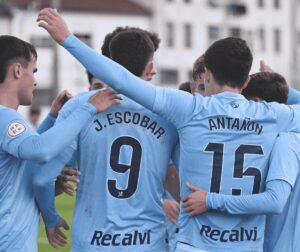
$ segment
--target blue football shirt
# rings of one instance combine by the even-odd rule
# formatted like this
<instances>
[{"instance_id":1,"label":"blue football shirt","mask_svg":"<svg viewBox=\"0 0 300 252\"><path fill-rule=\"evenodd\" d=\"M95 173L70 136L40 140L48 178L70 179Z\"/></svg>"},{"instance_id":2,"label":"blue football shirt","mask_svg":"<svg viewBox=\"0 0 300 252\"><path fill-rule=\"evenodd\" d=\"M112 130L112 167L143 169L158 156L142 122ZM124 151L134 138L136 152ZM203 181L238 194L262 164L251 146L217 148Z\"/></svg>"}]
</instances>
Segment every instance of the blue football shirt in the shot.
<instances>
[{"instance_id":1,"label":"blue football shirt","mask_svg":"<svg viewBox=\"0 0 300 252\"><path fill-rule=\"evenodd\" d=\"M300 221L300 206L299 202L300 192L300 182L298 177L300 165L300 134L281 133L277 140L273 150L272 157L270 165L270 169L268 173L267 180L268 181L279 179L287 181L293 188L289 199L282 213L278 215L267 215L265 237L264 250L267 251L279 252L284 251L300 251L299 231Z\"/></svg>"},{"instance_id":2,"label":"blue football shirt","mask_svg":"<svg viewBox=\"0 0 300 252\"><path fill-rule=\"evenodd\" d=\"M0 113L1 117L0 128L1 143L0 152L0 234L0 251L17 251L32 252L37 251L37 239L39 227L39 212L35 202L32 185L32 179L34 171L29 162L18 158L18 147L21 142L29 136L37 134L34 131L18 113L12 109L0 105Z\"/></svg>"},{"instance_id":3,"label":"blue football shirt","mask_svg":"<svg viewBox=\"0 0 300 252\"><path fill-rule=\"evenodd\" d=\"M177 131L172 125L162 118L124 96L121 105L111 107L110 109L93 117L81 132L73 146L75 151L76 162L81 173L74 213L72 233L72 252L90 251L164 251L166 247L165 236L166 228L165 219L161 199L164 191L163 184L171 155L178 141ZM58 121L66 116L79 104L89 98L91 91L78 96L66 104L60 113Z\"/></svg>"},{"instance_id":4,"label":"blue football shirt","mask_svg":"<svg viewBox=\"0 0 300 252\"><path fill-rule=\"evenodd\" d=\"M226 92L207 97L203 97L197 94L193 96L185 92L164 88L155 87L135 77L125 69L89 48L71 35L64 41L63 46L75 57L95 76L115 89L171 122L175 125L179 133L180 145L180 156L179 165L181 188L181 194L186 195L190 193L186 186L187 182L211 192L235 195L252 194L263 191L266 177L270 153L278 133L282 131L291 131L300 132L300 106L289 107L275 103L257 103L246 100L241 94ZM226 250L237 251L262 250L264 230L264 216L234 216L224 213L210 211L202 215L191 218L181 210L179 221L179 233L178 240L204 250L222 251Z\"/></svg>"}]
</instances>

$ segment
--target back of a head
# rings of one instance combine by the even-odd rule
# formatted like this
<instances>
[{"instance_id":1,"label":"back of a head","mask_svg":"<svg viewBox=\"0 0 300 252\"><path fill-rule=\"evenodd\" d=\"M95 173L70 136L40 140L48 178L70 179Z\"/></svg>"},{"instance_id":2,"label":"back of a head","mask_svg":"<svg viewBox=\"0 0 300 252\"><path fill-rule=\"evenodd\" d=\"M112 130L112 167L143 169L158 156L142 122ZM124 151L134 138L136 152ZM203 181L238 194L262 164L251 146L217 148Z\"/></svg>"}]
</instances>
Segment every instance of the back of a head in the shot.
<instances>
[{"instance_id":1,"label":"back of a head","mask_svg":"<svg viewBox=\"0 0 300 252\"><path fill-rule=\"evenodd\" d=\"M286 103L288 95L288 86L286 81L284 77L277 73L271 72L260 72L250 76L251 78L246 88L241 93L248 99L259 98L260 100L264 100L268 102L272 102L275 101L281 103Z\"/></svg>"},{"instance_id":2,"label":"back of a head","mask_svg":"<svg viewBox=\"0 0 300 252\"><path fill-rule=\"evenodd\" d=\"M222 39L215 42L206 50L204 57L204 61L205 67L209 69L212 73L215 80L222 86L226 85L235 88L241 88L246 81L250 71L252 64L253 59L252 54L250 50L245 41L239 38L230 37L228 38Z\"/></svg>"},{"instance_id":3,"label":"back of a head","mask_svg":"<svg viewBox=\"0 0 300 252\"><path fill-rule=\"evenodd\" d=\"M112 40L109 47L110 49L111 59L125 67L128 70L135 75L139 77L141 76L148 62L154 53L154 46L151 40L147 34L143 32L131 30L132 31L123 31L118 33Z\"/></svg>"},{"instance_id":4,"label":"back of a head","mask_svg":"<svg viewBox=\"0 0 300 252\"><path fill-rule=\"evenodd\" d=\"M180 84L178 89L182 91L189 92L187 93L192 93L191 87L191 83L189 82L185 82L181 84Z\"/></svg>"},{"instance_id":5,"label":"back of a head","mask_svg":"<svg viewBox=\"0 0 300 252\"><path fill-rule=\"evenodd\" d=\"M131 27L127 26L125 27L118 27L112 32L106 35L103 42L101 49L102 54L107 57L111 58L109 46L110 46L110 43L115 36L119 33L123 31L136 31L143 32L147 34L151 40L154 46L154 51L156 51L159 47L160 40L157 34L135 27Z\"/></svg>"},{"instance_id":6,"label":"back of a head","mask_svg":"<svg viewBox=\"0 0 300 252\"><path fill-rule=\"evenodd\" d=\"M197 58L193 65L192 76L194 81L196 81L200 76L202 74L205 72L204 55L201 55L201 56Z\"/></svg>"},{"instance_id":7,"label":"back of a head","mask_svg":"<svg viewBox=\"0 0 300 252\"><path fill-rule=\"evenodd\" d=\"M9 66L13 63L17 61L18 62L24 66L27 66L31 59L33 58L37 59L37 54L35 48L30 44L16 37L5 35L1 36L0 37L0 83L2 83L5 79L7 72Z\"/></svg>"}]
</instances>

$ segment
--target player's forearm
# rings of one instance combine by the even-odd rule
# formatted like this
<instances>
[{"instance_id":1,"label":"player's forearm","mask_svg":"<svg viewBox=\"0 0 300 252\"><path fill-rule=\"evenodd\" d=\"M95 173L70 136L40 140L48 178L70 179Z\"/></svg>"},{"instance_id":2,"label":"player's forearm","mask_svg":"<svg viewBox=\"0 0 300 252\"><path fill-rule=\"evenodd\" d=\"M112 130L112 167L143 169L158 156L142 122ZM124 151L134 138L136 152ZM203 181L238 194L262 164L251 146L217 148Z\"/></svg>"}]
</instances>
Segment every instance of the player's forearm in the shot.
<instances>
[{"instance_id":1,"label":"player's forearm","mask_svg":"<svg viewBox=\"0 0 300 252\"><path fill-rule=\"evenodd\" d=\"M294 104L300 104L300 92L297 90L293 88L289 88L288 97L287 104L291 105Z\"/></svg>"},{"instance_id":2,"label":"player's forearm","mask_svg":"<svg viewBox=\"0 0 300 252\"><path fill-rule=\"evenodd\" d=\"M94 50L90 48L71 34L64 42L63 45L84 67L96 77L101 80L107 84L112 88L121 93L132 99L151 110L153 107L155 99L156 88L145 81L135 76L122 66L98 53Z\"/></svg>"},{"instance_id":3,"label":"player's forearm","mask_svg":"<svg viewBox=\"0 0 300 252\"><path fill-rule=\"evenodd\" d=\"M37 129L37 131L40 135L41 134L49 129L55 124L56 118L57 117L54 117L49 113L46 118L45 118Z\"/></svg>"},{"instance_id":4,"label":"player's forearm","mask_svg":"<svg viewBox=\"0 0 300 252\"><path fill-rule=\"evenodd\" d=\"M291 188L290 184L282 180L274 180L267 183L266 191L262 193L250 195L245 195L237 196L227 195L212 193L207 193L206 202L206 207L209 209L213 209L221 211L225 211L231 214L269 214L280 213L283 209L291 192Z\"/></svg>"},{"instance_id":5,"label":"player's forearm","mask_svg":"<svg viewBox=\"0 0 300 252\"><path fill-rule=\"evenodd\" d=\"M50 160L57 155L67 146L72 142L85 124L96 112L94 106L88 103L85 103L78 108L68 116L65 120L58 123L50 129L42 134L37 136L32 136L24 140L20 145L18 149L18 154L19 158L24 159L30 160L41 163L46 162Z\"/></svg>"},{"instance_id":6,"label":"player's forearm","mask_svg":"<svg viewBox=\"0 0 300 252\"><path fill-rule=\"evenodd\" d=\"M36 165L33 185L35 198L42 215L46 227L54 227L59 220L59 216L55 208L55 200L54 202L55 194L55 181L57 177L60 173L64 166L68 161L72 155L73 151L72 147L68 147L67 149L58 156L53 159L49 162L43 165Z\"/></svg>"}]
</instances>

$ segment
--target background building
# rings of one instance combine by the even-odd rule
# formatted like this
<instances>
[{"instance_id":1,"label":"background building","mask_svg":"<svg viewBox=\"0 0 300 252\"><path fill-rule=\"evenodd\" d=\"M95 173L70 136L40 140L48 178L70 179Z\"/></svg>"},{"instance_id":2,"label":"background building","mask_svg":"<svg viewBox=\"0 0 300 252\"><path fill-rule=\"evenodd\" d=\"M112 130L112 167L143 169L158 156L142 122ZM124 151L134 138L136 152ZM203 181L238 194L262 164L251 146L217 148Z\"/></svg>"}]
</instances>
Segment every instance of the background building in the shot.
<instances>
[{"instance_id":1,"label":"background building","mask_svg":"<svg viewBox=\"0 0 300 252\"><path fill-rule=\"evenodd\" d=\"M272 68L285 76L292 86L296 86L300 85L297 73L299 69L300 32L300 23L297 13L299 13L300 4L300 0L195 0L153 0L149 1L139 0L133 0L152 10L151 28L158 32L163 42L160 49L157 54L156 59L159 71L159 79L158 83L163 84L179 83L185 81L190 77L191 63L214 41L223 37L230 36L245 38L250 46L254 55L254 63L252 68L252 72L258 71L260 59L264 59Z\"/></svg>"},{"instance_id":2,"label":"background building","mask_svg":"<svg viewBox=\"0 0 300 252\"><path fill-rule=\"evenodd\" d=\"M252 72L259 71L259 59L264 59L274 70L284 75L292 86L300 87L299 65L300 55L300 22L297 14L300 13L300 0L166 0L8 0L0 0L0 34L11 34L33 43L37 48L39 54L37 79L39 83L33 103L48 107L57 92L66 89L74 94L87 90L87 79L83 67L72 58L66 51L55 44L44 30L37 27L36 22L37 12L42 8L51 6L58 8L66 20L72 32L91 46L99 51L105 35L118 26L136 26L157 32L161 39L160 47L155 57L158 73L152 82L157 84L177 87L177 85L190 79L191 75L192 64L197 57L201 55L212 42L223 37L230 36L241 37L247 40L254 54L254 61Z\"/></svg>"}]
</instances>

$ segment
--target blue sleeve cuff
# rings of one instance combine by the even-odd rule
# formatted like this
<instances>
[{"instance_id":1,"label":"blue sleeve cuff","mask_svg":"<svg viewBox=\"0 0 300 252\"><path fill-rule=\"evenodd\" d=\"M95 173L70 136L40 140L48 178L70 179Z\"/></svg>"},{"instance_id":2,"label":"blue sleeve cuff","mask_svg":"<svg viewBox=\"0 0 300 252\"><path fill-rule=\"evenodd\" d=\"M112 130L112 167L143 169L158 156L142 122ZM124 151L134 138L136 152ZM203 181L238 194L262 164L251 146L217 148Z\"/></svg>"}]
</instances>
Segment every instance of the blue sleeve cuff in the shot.
<instances>
[{"instance_id":1,"label":"blue sleeve cuff","mask_svg":"<svg viewBox=\"0 0 300 252\"><path fill-rule=\"evenodd\" d=\"M207 192L206 197L206 208L208 209L212 209L212 193Z\"/></svg>"},{"instance_id":2,"label":"blue sleeve cuff","mask_svg":"<svg viewBox=\"0 0 300 252\"><path fill-rule=\"evenodd\" d=\"M76 37L72 34L70 34L64 41L62 45L62 46L66 48L67 47L71 44L72 44L72 41L76 40Z\"/></svg>"},{"instance_id":3,"label":"blue sleeve cuff","mask_svg":"<svg viewBox=\"0 0 300 252\"><path fill-rule=\"evenodd\" d=\"M57 118L57 117L51 115L50 111L47 116L47 117L50 121L55 122Z\"/></svg>"},{"instance_id":4,"label":"blue sleeve cuff","mask_svg":"<svg viewBox=\"0 0 300 252\"><path fill-rule=\"evenodd\" d=\"M51 218L44 216L43 217L44 222L46 227L49 228L55 227L55 226L59 223L60 217L59 215L55 213L54 215L54 212Z\"/></svg>"}]
</instances>

